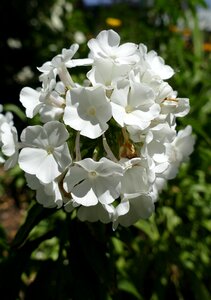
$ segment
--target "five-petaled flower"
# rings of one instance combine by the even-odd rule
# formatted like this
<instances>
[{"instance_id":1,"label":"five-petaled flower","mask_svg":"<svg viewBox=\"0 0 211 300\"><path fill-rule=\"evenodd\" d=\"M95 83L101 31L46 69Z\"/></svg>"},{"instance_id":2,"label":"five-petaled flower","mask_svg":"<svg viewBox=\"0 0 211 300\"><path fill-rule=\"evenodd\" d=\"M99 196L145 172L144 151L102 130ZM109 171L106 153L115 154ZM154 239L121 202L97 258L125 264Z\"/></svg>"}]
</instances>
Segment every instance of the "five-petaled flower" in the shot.
<instances>
[{"instance_id":1,"label":"five-petaled flower","mask_svg":"<svg viewBox=\"0 0 211 300\"><path fill-rule=\"evenodd\" d=\"M57 121L52 121L43 125L43 127L39 125L29 126L22 132L21 137L23 148L20 152L19 159L18 161L20 166L25 172L36 176L38 179L47 184L51 182L63 172L65 171L72 161L66 141L69 137L68 132L63 124Z\"/></svg>"}]
</instances>

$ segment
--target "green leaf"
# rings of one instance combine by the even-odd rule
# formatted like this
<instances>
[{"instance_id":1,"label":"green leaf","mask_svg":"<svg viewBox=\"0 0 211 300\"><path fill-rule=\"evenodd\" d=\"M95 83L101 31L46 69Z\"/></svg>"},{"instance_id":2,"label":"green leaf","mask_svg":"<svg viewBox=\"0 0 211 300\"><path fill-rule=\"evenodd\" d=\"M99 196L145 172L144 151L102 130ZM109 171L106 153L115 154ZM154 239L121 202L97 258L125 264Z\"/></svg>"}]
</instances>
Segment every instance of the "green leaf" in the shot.
<instances>
[{"instance_id":1,"label":"green leaf","mask_svg":"<svg viewBox=\"0 0 211 300\"><path fill-rule=\"evenodd\" d=\"M136 288L132 282L127 280L128 279L123 279L118 282L118 289L126 292L134 296L136 299L143 300L143 297L141 296Z\"/></svg>"},{"instance_id":2,"label":"green leaf","mask_svg":"<svg viewBox=\"0 0 211 300\"><path fill-rule=\"evenodd\" d=\"M14 113L15 114L16 114L24 123L27 119L24 112L16 105L14 104L8 104L4 105L4 110L10 112Z\"/></svg>"},{"instance_id":3,"label":"green leaf","mask_svg":"<svg viewBox=\"0 0 211 300\"><path fill-rule=\"evenodd\" d=\"M35 203L30 209L27 214L27 215L26 219L24 223L20 228L17 233L11 245L14 248L18 248L22 246L26 240L28 236L31 231L39 222L55 212L56 211L58 210L54 209L49 209L45 208L39 204L37 203Z\"/></svg>"},{"instance_id":4,"label":"green leaf","mask_svg":"<svg viewBox=\"0 0 211 300\"><path fill-rule=\"evenodd\" d=\"M211 220L206 219L202 221L202 226L207 229L207 230L211 232Z\"/></svg>"},{"instance_id":5,"label":"green leaf","mask_svg":"<svg viewBox=\"0 0 211 300\"><path fill-rule=\"evenodd\" d=\"M171 207L163 206L162 208L162 212L163 214L166 218L167 224L167 228L169 232L173 232L176 227L180 224L181 224L182 221L179 216L176 215L176 213Z\"/></svg>"},{"instance_id":6,"label":"green leaf","mask_svg":"<svg viewBox=\"0 0 211 300\"><path fill-rule=\"evenodd\" d=\"M155 223L150 221L151 220L140 220L135 224L133 225L137 228L143 231L151 240L155 241L159 239L160 235L157 227Z\"/></svg>"}]
</instances>

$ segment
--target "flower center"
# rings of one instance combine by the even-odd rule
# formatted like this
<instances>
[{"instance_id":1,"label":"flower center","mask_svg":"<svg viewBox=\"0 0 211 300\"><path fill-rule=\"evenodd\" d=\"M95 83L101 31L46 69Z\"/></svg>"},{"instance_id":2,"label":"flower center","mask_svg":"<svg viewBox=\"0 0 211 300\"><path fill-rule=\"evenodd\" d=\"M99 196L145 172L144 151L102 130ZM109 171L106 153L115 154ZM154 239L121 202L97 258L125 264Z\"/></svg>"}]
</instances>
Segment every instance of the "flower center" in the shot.
<instances>
[{"instance_id":1,"label":"flower center","mask_svg":"<svg viewBox=\"0 0 211 300\"><path fill-rule=\"evenodd\" d=\"M125 108L126 113L131 113L133 111L133 107L129 105L128 104Z\"/></svg>"},{"instance_id":2,"label":"flower center","mask_svg":"<svg viewBox=\"0 0 211 300\"><path fill-rule=\"evenodd\" d=\"M94 178L97 177L97 172L93 171L91 171L90 173L89 171L89 176L90 178Z\"/></svg>"},{"instance_id":3,"label":"flower center","mask_svg":"<svg viewBox=\"0 0 211 300\"><path fill-rule=\"evenodd\" d=\"M93 116L97 115L96 114L96 110L95 107L91 106L93 107L89 107L87 113L88 111L88 115Z\"/></svg>"},{"instance_id":4,"label":"flower center","mask_svg":"<svg viewBox=\"0 0 211 300\"><path fill-rule=\"evenodd\" d=\"M48 154L49 155L53 153L54 149L52 146L48 146L46 149L46 150Z\"/></svg>"}]
</instances>

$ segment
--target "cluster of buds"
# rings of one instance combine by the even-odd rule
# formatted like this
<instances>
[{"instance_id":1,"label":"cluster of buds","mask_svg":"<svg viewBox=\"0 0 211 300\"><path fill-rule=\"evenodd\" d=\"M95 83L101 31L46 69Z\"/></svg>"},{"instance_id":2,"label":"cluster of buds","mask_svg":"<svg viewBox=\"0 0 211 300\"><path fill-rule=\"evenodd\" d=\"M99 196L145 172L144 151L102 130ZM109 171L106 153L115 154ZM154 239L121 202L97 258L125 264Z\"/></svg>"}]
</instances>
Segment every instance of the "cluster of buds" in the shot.
<instances>
[{"instance_id":1,"label":"cluster of buds","mask_svg":"<svg viewBox=\"0 0 211 300\"><path fill-rule=\"evenodd\" d=\"M119 225L130 226L141 218L147 218L154 212L154 204L157 200L160 191L165 187L167 180L174 178L181 163L187 159L193 150L194 141L191 126L177 132L176 127L176 121L178 117L184 117L189 111L189 98L177 98L177 92L173 90L166 80L173 76L174 72L155 51L147 51L147 47L142 44L127 43L121 44L119 35L113 30L99 32L97 37L88 41L89 53L88 58L80 59L74 58L79 46L75 44L38 68L41 73L40 77L41 87L37 90L25 86L20 93L20 101L25 109L27 118L32 118L38 114L42 125L27 126L22 132L19 138L10 113L6 115L0 114L0 132L1 160L4 164L6 169L12 168L17 164L25 173L26 180L29 187L36 192L36 200L45 207L51 208L55 207L62 208L68 212L75 210L79 219L83 221L100 221L104 223L112 222L114 230ZM71 76L71 69L78 67L89 68L83 83L74 82Z\"/></svg>"}]
</instances>

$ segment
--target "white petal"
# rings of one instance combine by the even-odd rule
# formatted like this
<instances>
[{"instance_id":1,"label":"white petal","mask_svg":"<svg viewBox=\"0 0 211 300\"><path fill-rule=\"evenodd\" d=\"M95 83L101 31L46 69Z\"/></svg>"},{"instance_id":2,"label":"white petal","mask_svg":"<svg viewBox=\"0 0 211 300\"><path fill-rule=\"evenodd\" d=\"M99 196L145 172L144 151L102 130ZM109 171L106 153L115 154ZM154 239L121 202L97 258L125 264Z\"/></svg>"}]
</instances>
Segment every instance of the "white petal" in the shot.
<instances>
[{"instance_id":1,"label":"white petal","mask_svg":"<svg viewBox=\"0 0 211 300\"><path fill-rule=\"evenodd\" d=\"M116 212L118 216L119 217L128 213L130 208L130 204L129 201L122 201L121 204L120 202L116 208Z\"/></svg>"},{"instance_id":2,"label":"white petal","mask_svg":"<svg viewBox=\"0 0 211 300\"><path fill-rule=\"evenodd\" d=\"M21 138L20 136L22 142L28 144L26 145L31 145L36 147L40 147L43 145L44 148L47 143L46 135L45 137L45 141L43 135L43 130L42 126L38 125L34 125L36 126L29 126L24 129L21 134Z\"/></svg>"},{"instance_id":3,"label":"white petal","mask_svg":"<svg viewBox=\"0 0 211 300\"><path fill-rule=\"evenodd\" d=\"M119 36L116 32L112 30L107 30L109 31L103 30L105 31L101 31L97 36L96 39L91 39L87 44L91 51L90 56L94 58L100 57L104 57L105 58L110 56L111 54L112 56L112 48L114 48L118 46L120 41L120 37Z\"/></svg>"},{"instance_id":4,"label":"white petal","mask_svg":"<svg viewBox=\"0 0 211 300\"><path fill-rule=\"evenodd\" d=\"M153 203L151 196L141 195L137 197L132 199L129 199L130 205L130 209L128 213L119 217L117 221L118 221L118 223L124 226L129 226L133 224L142 218L145 219L149 218L150 216L154 211L154 201ZM128 201L126 198L124 201Z\"/></svg>"},{"instance_id":5,"label":"white petal","mask_svg":"<svg viewBox=\"0 0 211 300\"><path fill-rule=\"evenodd\" d=\"M104 157L103 156L100 160L98 165L97 166L96 170L100 175L104 177L107 176L114 174L117 174L122 175L123 173L123 169L121 165L110 160Z\"/></svg>"},{"instance_id":6,"label":"white petal","mask_svg":"<svg viewBox=\"0 0 211 300\"><path fill-rule=\"evenodd\" d=\"M18 160L18 152L15 152L12 156L7 159L4 165L4 169L6 170L10 170L8 169L12 168L17 164Z\"/></svg>"},{"instance_id":7,"label":"white petal","mask_svg":"<svg viewBox=\"0 0 211 300\"><path fill-rule=\"evenodd\" d=\"M98 199L93 190L89 180L85 179L83 182L74 187L71 194L72 194L73 200L79 204L86 206L92 206L97 204L98 203Z\"/></svg>"},{"instance_id":8,"label":"white petal","mask_svg":"<svg viewBox=\"0 0 211 300\"><path fill-rule=\"evenodd\" d=\"M67 192L71 192L74 186L83 180L88 177L87 171L82 168L78 166L73 166L72 168L71 166L67 173L64 179L64 188Z\"/></svg>"},{"instance_id":9,"label":"white petal","mask_svg":"<svg viewBox=\"0 0 211 300\"><path fill-rule=\"evenodd\" d=\"M125 108L115 103L111 103L112 111L112 113L113 117L118 124L122 127L124 127L124 120L126 115Z\"/></svg>"},{"instance_id":10,"label":"white petal","mask_svg":"<svg viewBox=\"0 0 211 300\"><path fill-rule=\"evenodd\" d=\"M83 221L95 222L99 220L103 223L108 223L111 221L110 218L109 213L106 209L106 207L100 204L96 204L98 205L87 207L81 206L78 211L77 215L80 220Z\"/></svg>"},{"instance_id":11,"label":"white petal","mask_svg":"<svg viewBox=\"0 0 211 300\"><path fill-rule=\"evenodd\" d=\"M40 93L33 89L29 87L25 87L21 90L20 95L20 101L22 104L26 109L26 115L28 118L32 118L38 113L40 109L43 104L39 101Z\"/></svg>"},{"instance_id":12,"label":"white petal","mask_svg":"<svg viewBox=\"0 0 211 300\"><path fill-rule=\"evenodd\" d=\"M118 56L123 57L130 56L134 54L136 52L138 45L128 42L130 43L125 43L121 45L118 47L118 51L117 52Z\"/></svg>"},{"instance_id":13,"label":"white petal","mask_svg":"<svg viewBox=\"0 0 211 300\"><path fill-rule=\"evenodd\" d=\"M54 149L53 153L52 153L54 158L58 165L61 172L62 172L72 163L72 159L70 155L69 150L67 143L66 143L62 145L61 146Z\"/></svg>"},{"instance_id":14,"label":"white petal","mask_svg":"<svg viewBox=\"0 0 211 300\"><path fill-rule=\"evenodd\" d=\"M91 158L86 158L80 161L74 162L78 165L79 165L88 172L91 172L96 170L99 165L99 162L96 161Z\"/></svg>"},{"instance_id":15,"label":"white petal","mask_svg":"<svg viewBox=\"0 0 211 300\"><path fill-rule=\"evenodd\" d=\"M83 128L81 128L81 135L88 137L92 139L95 139L99 137L108 129L108 125L106 123L96 124L91 124L90 122L86 122L88 123L84 124Z\"/></svg>"},{"instance_id":16,"label":"white petal","mask_svg":"<svg viewBox=\"0 0 211 300\"><path fill-rule=\"evenodd\" d=\"M10 156L14 154L16 150L17 138L17 131L15 127L11 127L8 123L3 123L1 127L1 131L2 131L1 137L3 145L2 147L2 151L6 156Z\"/></svg>"},{"instance_id":17,"label":"white petal","mask_svg":"<svg viewBox=\"0 0 211 300\"><path fill-rule=\"evenodd\" d=\"M46 134L47 138L48 136L49 145L53 146L54 147L58 147L62 145L68 139L69 135L68 131L67 130L63 124L58 121L51 121L45 124L44 123L43 129Z\"/></svg>"},{"instance_id":18,"label":"white petal","mask_svg":"<svg viewBox=\"0 0 211 300\"><path fill-rule=\"evenodd\" d=\"M30 188L33 190L37 190L40 186L40 182L36 176L34 175L30 175L32 174L25 173L25 176L27 184L29 187Z\"/></svg>"},{"instance_id":19,"label":"white petal","mask_svg":"<svg viewBox=\"0 0 211 300\"><path fill-rule=\"evenodd\" d=\"M21 150L18 161L21 169L30 174L35 175L36 175L38 179L45 183L49 183L54 180L57 176L61 174L58 170L58 166L55 160L51 154L49 155L46 150L41 149L25 148Z\"/></svg>"},{"instance_id":20,"label":"white petal","mask_svg":"<svg viewBox=\"0 0 211 300\"><path fill-rule=\"evenodd\" d=\"M43 161L47 155L48 155L46 151L42 149L25 148L21 150L19 155L19 159L18 161L21 169L25 171L27 173L34 175L37 173L37 169L41 166Z\"/></svg>"},{"instance_id":21,"label":"white petal","mask_svg":"<svg viewBox=\"0 0 211 300\"><path fill-rule=\"evenodd\" d=\"M42 162L37 171L36 176L44 183L48 183L52 182L55 178L59 176L61 173L58 169L58 165L54 158L52 154L45 156Z\"/></svg>"}]
</instances>

